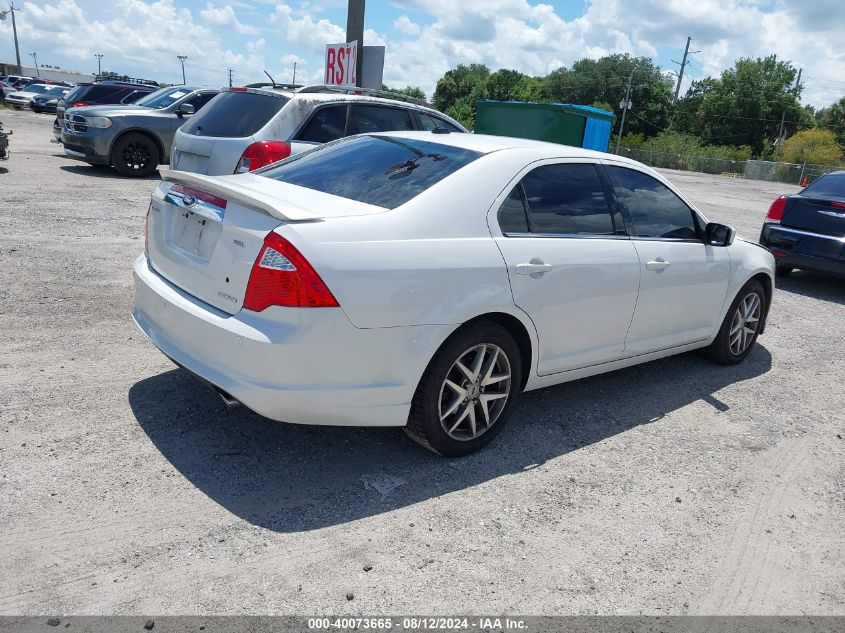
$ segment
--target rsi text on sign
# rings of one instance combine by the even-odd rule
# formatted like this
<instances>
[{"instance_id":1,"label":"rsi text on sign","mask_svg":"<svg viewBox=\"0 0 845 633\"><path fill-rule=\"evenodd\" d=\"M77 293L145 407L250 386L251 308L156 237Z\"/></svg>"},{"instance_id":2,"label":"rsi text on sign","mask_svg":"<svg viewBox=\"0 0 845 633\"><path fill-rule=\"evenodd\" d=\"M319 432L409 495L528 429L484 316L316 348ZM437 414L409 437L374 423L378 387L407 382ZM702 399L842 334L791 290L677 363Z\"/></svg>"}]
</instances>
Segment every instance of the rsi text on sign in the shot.
<instances>
[{"instance_id":1,"label":"rsi text on sign","mask_svg":"<svg viewBox=\"0 0 845 633\"><path fill-rule=\"evenodd\" d=\"M356 67L358 48L357 41L347 43L337 44L330 44L326 46L325 70L324 84L339 86L353 86L357 85Z\"/></svg>"}]
</instances>

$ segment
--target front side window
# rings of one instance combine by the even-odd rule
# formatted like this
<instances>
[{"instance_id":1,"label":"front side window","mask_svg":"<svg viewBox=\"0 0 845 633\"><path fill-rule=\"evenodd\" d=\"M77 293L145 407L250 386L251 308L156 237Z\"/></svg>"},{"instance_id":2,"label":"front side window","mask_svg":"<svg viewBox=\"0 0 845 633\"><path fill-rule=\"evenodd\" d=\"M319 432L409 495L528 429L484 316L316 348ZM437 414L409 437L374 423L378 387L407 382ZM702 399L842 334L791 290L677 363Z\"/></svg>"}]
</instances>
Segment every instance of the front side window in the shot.
<instances>
[{"instance_id":1,"label":"front side window","mask_svg":"<svg viewBox=\"0 0 845 633\"><path fill-rule=\"evenodd\" d=\"M217 95L217 93L201 93L189 99L186 103L194 106L195 113L200 111L207 103Z\"/></svg>"},{"instance_id":2,"label":"front side window","mask_svg":"<svg viewBox=\"0 0 845 633\"><path fill-rule=\"evenodd\" d=\"M635 170L614 166L607 166L606 169L613 182L616 196L628 209L636 236L669 239L699 240L692 211L678 196L662 183L647 174Z\"/></svg>"},{"instance_id":3,"label":"front side window","mask_svg":"<svg viewBox=\"0 0 845 633\"><path fill-rule=\"evenodd\" d=\"M609 235L614 234L614 225L605 190L594 164L560 163L540 166L528 173L522 180L522 186L525 194L532 232L542 234L574 235L578 234Z\"/></svg>"},{"instance_id":4,"label":"front side window","mask_svg":"<svg viewBox=\"0 0 845 633\"><path fill-rule=\"evenodd\" d=\"M348 135L356 134L408 130L413 129L408 111L400 108L368 105L353 105L351 108Z\"/></svg>"},{"instance_id":5,"label":"front side window","mask_svg":"<svg viewBox=\"0 0 845 633\"><path fill-rule=\"evenodd\" d=\"M143 98L139 99L136 103L137 105L153 109L162 109L166 108L190 93L191 89L180 87L168 87L148 94Z\"/></svg>"},{"instance_id":6,"label":"front side window","mask_svg":"<svg viewBox=\"0 0 845 633\"><path fill-rule=\"evenodd\" d=\"M283 182L369 204L391 209L398 207L444 179L481 156L480 152L421 140L378 136L363 135L345 139L295 155L273 167L254 173Z\"/></svg>"},{"instance_id":7,"label":"front side window","mask_svg":"<svg viewBox=\"0 0 845 633\"><path fill-rule=\"evenodd\" d=\"M326 143L340 138L344 136L346 121L347 106L343 104L323 107L317 110L308 122L297 135L295 140L317 143Z\"/></svg>"}]
</instances>

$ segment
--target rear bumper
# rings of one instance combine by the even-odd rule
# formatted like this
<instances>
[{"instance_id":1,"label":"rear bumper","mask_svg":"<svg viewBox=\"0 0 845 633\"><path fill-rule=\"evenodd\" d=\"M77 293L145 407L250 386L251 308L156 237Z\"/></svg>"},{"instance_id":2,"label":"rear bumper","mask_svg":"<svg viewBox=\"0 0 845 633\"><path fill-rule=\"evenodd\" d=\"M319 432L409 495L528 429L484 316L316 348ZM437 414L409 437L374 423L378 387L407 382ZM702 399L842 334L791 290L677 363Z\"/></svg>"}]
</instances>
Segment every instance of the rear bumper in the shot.
<instances>
[{"instance_id":1,"label":"rear bumper","mask_svg":"<svg viewBox=\"0 0 845 633\"><path fill-rule=\"evenodd\" d=\"M354 328L341 309L291 309L272 307L261 313L242 311L232 316L221 312L173 286L149 267L147 259L143 254L134 262L135 298L133 317L139 328L165 355L261 415L280 421L318 425L405 426L413 394L428 360L452 328L448 326L423 326L368 329Z\"/></svg>"},{"instance_id":2,"label":"rear bumper","mask_svg":"<svg viewBox=\"0 0 845 633\"><path fill-rule=\"evenodd\" d=\"M760 236L760 244L767 247L773 254L778 265L822 272L845 277L845 238L819 234L783 226L775 223L765 223Z\"/></svg>"}]
</instances>

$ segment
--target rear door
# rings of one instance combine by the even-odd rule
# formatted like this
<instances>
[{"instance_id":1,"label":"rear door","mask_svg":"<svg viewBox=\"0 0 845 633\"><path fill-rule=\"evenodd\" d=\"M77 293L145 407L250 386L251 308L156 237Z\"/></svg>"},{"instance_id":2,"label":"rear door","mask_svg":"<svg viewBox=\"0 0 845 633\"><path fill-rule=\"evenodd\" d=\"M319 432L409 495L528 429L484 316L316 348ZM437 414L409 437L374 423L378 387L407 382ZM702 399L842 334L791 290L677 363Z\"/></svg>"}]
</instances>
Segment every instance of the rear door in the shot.
<instances>
[{"instance_id":1,"label":"rear door","mask_svg":"<svg viewBox=\"0 0 845 633\"><path fill-rule=\"evenodd\" d=\"M640 260L640 286L636 309L626 341L624 355L628 357L674 347L706 339L715 331L726 296L730 273L730 257L726 248L706 245L701 237L702 230L692 209L667 186L644 172L619 166L607 165L606 170L613 184L616 197L627 214L627 221L631 225L632 241Z\"/></svg>"},{"instance_id":2,"label":"rear door","mask_svg":"<svg viewBox=\"0 0 845 633\"><path fill-rule=\"evenodd\" d=\"M509 193L490 221L492 231L506 262L515 304L528 314L536 326L539 340L538 371L541 376L620 359L623 352L625 337L635 309L640 272L637 252L626 235L622 217L611 205L606 186L595 164L574 161L556 161L536 164L521 174L519 183Z\"/></svg>"}]
</instances>

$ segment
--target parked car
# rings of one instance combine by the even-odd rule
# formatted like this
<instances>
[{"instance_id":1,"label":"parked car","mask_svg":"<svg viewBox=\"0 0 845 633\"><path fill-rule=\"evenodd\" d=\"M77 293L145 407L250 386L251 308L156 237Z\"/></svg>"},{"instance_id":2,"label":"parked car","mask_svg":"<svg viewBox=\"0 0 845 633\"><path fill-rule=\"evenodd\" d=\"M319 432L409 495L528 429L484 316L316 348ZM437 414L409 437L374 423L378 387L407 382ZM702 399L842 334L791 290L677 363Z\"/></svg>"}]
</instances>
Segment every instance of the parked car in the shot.
<instances>
[{"instance_id":1,"label":"parked car","mask_svg":"<svg viewBox=\"0 0 845 633\"><path fill-rule=\"evenodd\" d=\"M0 160L7 160L9 156L8 143L8 137L13 133L9 132L4 132L2 122L0 122Z\"/></svg>"},{"instance_id":2,"label":"parked car","mask_svg":"<svg viewBox=\"0 0 845 633\"><path fill-rule=\"evenodd\" d=\"M58 103L70 90L70 88L65 88L59 94L53 95L48 93L34 97L30 103L30 106L33 111L37 113L56 113Z\"/></svg>"},{"instance_id":3,"label":"parked car","mask_svg":"<svg viewBox=\"0 0 845 633\"><path fill-rule=\"evenodd\" d=\"M57 117L54 123L54 137L59 142L64 122L64 111L70 107L82 107L92 105L127 104L135 102L147 95L160 89L157 83L144 80L104 80L91 83L81 83L61 100L57 106Z\"/></svg>"},{"instance_id":4,"label":"parked car","mask_svg":"<svg viewBox=\"0 0 845 633\"><path fill-rule=\"evenodd\" d=\"M92 164L111 165L124 176L144 177L154 172L160 163L168 163L174 133L185 120L198 112L219 93L219 89L178 86L165 88L150 94L130 105L89 106L81 109L73 108L66 110L61 138L66 154Z\"/></svg>"},{"instance_id":5,"label":"parked car","mask_svg":"<svg viewBox=\"0 0 845 633\"><path fill-rule=\"evenodd\" d=\"M364 95L351 94L322 86L303 88L259 88L237 87L226 90L199 116L194 117L179 129L175 135L171 163L174 169L212 175L230 174L251 171L317 145L358 133L399 130L430 130L438 127L455 132L467 132L458 122L432 108L416 103L381 97L382 91Z\"/></svg>"},{"instance_id":6,"label":"parked car","mask_svg":"<svg viewBox=\"0 0 845 633\"><path fill-rule=\"evenodd\" d=\"M11 106L18 110L30 106L31 101L37 96L41 95L60 96L66 89L60 86L41 84L29 84L24 90L7 93L5 98L6 104Z\"/></svg>"},{"instance_id":7,"label":"parked car","mask_svg":"<svg viewBox=\"0 0 845 633\"><path fill-rule=\"evenodd\" d=\"M254 173L215 177L165 170L147 212L145 253L134 262L136 324L163 353L211 385L230 403L240 403L267 417L288 422L372 426L401 426L422 445L449 457L467 454L485 445L502 429L521 391L540 388L699 348L720 363L735 364L746 358L763 332L773 291L774 257L760 245L736 238L733 228L708 221L672 184L650 168L628 159L578 148L523 139L452 133L393 132L354 136L312 149Z\"/></svg>"},{"instance_id":8,"label":"parked car","mask_svg":"<svg viewBox=\"0 0 845 633\"><path fill-rule=\"evenodd\" d=\"M845 276L845 171L837 171L822 176L797 194L780 196L772 204L765 218L760 237L760 243L770 249L775 256L777 275L787 276L796 268Z\"/></svg>"}]
</instances>

